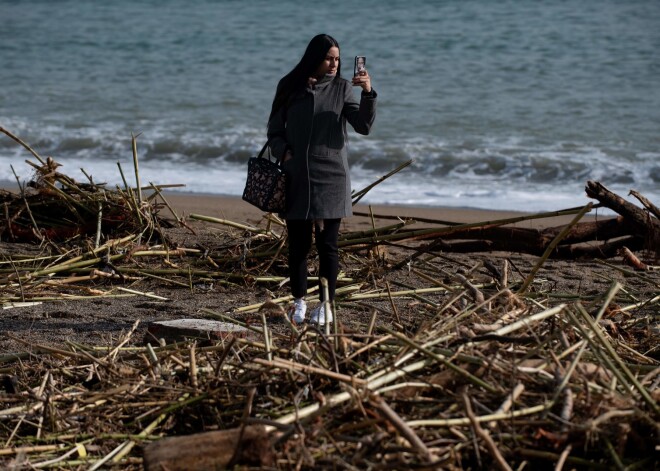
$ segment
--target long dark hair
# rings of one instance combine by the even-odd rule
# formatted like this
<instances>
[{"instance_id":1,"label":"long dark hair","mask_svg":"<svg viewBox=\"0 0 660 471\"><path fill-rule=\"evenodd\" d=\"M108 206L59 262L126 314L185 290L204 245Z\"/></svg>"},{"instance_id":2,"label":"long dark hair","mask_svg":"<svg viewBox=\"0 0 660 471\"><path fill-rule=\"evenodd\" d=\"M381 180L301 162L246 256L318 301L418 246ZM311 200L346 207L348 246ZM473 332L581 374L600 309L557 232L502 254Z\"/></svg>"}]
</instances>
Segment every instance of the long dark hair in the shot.
<instances>
[{"instance_id":1,"label":"long dark hair","mask_svg":"<svg viewBox=\"0 0 660 471\"><path fill-rule=\"evenodd\" d=\"M272 105L269 122L278 110L286 105L295 93L305 88L309 77L313 76L318 67L324 60L330 48L335 47L339 48L338 42L332 37L326 34L319 34L311 39L300 61L288 74L284 76L280 82L275 96ZM337 69L336 77L340 77L341 65L341 60Z\"/></svg>"}]
</instances>

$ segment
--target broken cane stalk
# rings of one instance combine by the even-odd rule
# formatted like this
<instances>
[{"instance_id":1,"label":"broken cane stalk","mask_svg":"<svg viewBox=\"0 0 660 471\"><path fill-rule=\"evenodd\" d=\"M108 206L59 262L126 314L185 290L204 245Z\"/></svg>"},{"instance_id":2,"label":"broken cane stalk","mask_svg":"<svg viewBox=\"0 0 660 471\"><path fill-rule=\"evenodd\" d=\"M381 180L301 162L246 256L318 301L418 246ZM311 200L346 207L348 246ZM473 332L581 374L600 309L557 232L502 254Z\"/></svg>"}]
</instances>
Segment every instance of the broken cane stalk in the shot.
<instances>
[{"instance_id":1,"label":"broken cane stalk","mask_svg":"<svg viewBox=\"0 0 660 471\"><path fill-rule=\"evenodd\" d=\"M553 240L548 246L545 251L532 270L517 293L519 296L525 293L532 282L537 272L561 240L567 236L573 226L578 223L583 216L592 209L594 203L590 203L583 207L573 219Z\"/></svg>"},{"instance_id":2,"label":"broken cane stalk","mask_svg":"<svg viewBox=\"0 0 660 471\"><path fill-rule=\"evenodd\" d=\"M356 205L360 200L365 195L373 188L388 178L402 170L414 162L412 159L400 165L396 168L361 190L355 192L352 196L352 206Z\"/></svg>"}]
</instances>

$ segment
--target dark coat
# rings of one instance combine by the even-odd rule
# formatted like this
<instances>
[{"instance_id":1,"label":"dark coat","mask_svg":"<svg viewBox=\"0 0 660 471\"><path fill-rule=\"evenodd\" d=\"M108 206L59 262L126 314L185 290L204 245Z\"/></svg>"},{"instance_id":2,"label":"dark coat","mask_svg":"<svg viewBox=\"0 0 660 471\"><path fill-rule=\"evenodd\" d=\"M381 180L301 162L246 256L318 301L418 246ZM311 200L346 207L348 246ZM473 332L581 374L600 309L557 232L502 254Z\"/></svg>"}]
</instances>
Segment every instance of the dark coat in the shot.
<instances>
[{"instance_id":1,"label":"dark coat","mask_svg":"<svg viewBox=\"0 0 660 471\"><path fill-rule=\"evenodd\" d=\"M350 123L357 133L367 135L375 119L376 103L376 93L362 94L359 104L355 98L352 84L343 78L336 78L317 83L295 96L286 107L280 110L271 118L268 128L268 136L273 154L280 162L288 148L294 157L281 165L287 177L287 210L280 215L285 219L302 220L334 219L352 216L351 184L347 156L347 143L346 122Z\"/></svg>"}]
</instances>

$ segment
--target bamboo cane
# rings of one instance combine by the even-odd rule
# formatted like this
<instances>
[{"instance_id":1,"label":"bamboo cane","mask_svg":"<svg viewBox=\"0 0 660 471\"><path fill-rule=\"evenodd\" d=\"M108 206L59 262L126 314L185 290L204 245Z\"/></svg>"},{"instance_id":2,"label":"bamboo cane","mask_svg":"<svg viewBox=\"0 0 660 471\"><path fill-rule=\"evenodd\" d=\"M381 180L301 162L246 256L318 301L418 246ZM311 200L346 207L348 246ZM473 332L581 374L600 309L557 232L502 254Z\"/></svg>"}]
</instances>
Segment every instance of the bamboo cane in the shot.
<instances>
[{"instance_id":1,"label":"bamboo cane","mask_svg":"<svg viewBox=\"0 0 660 471\"><path fill-rule=\"evenodd\" d=\"M216 218L197 214L190 214L189 218L213 223L220 224L246 231L259 234L267 234L268 232L262 229L257 228L243 224L237 223L229 220Z\"/></svg>"},{"instance_id":2,"label":"bamboo cane","mask_svg":"<svg viewBox=\"0 0 660 471\"><path fill-rule=\"evenodd\" d=\"M30 209L30 207L26 197L23 185L21 185L19 178L15 171L13 165L9 165L14 175L18 185L20 193L33 226L35 232L34 233L39 236L40 240L44 239Z\"/></svg>"},{"instance_id":3,"label":"bamboo cane","mask_svg":"<svg viewBox=\"0 0 660 471\"><path fill-rule=\"evenodd\" d=\"M514 471L505 460L489 433L481 427L472 409L471 403L467 393L463 393L462 397L468 418L476 435L484 441L488 450L493 457L494 460L502 471Z\"/></svg>"},{"instance_id":4,"label":"bamboo cane","mask_svg":"<svg viewBox=\"0 0 660 471\"><path fill-rule=\"evenodd\" d=\"M403 419L379 396L372 394L369 399L398 431L402 434L414 449L421 454L426 462L431 462L436 460L437 458L429 449L421 439Z\"/></svg>"},{"instance_id":5,"label":"bamboo cane","mask_svg":"<svg viewBox=\"0 0 660 471\"><path fill-rule=\"evenodd\" d=\"M36 158L42 165L46 165L46 162L27 144L8 130L1 126L0 127L0 131L9 137L22 146Z\"/></svg>"},{"instance_id":6,"label":"bamboo cane","mask_svg":"<svg viewBox=\"0 0 660 471\"><path fill-rule=\"evenodd\" d=\"M504 413L494 413L475 417L475 421L479 423L486 422L498 422L505 421L520 417L541 413L551 408L552 404L549 402L537 405ZM424 419L408 421L408 425L413 428L420 427L439 428L446 428L456 426L467 426L471 424L470 418L466 417L449 419Z\"/></svg>"},{"instance_id":7,"label":"bamboo cane","mask_svg":"<svg viewBox=\"0 0 660 471\"><path fill-rule=\"evenodd\" d=\"M589 213L593 207L593 203L589 203L580 210L573 219L553 240L548 246L542 256L532 270L517 293L519 296L525 293L532 282L537 272L555 248L563 238L567 236L570 231L588 211Z\"/></svg>"},{"instance_id":8,"label":"bamboo cane","mask_svg":"<svg viewBox=\"0 0 660 471\"><path fill-rule=\"evenodd\" d=\"M462 368L449 361L445 355L438 354L423 346L418 344L413 340L398 332L396 332L386 327L380 327L387 333L407 345L434 360L442 364L446 367L454 371L476 386L481 387L491 393L495 393L499 392L497 388L482 379L478 378Z\"/></svg>"},{"instance_id":9,"label":"bamboo cane","mask_svg":"<svg viewBox=\"0 0 660 471\"><path fill-rule=\"evenodd\" d=\"M643 385L639 382L637 378L628 368L610 344L605 338L600 327L589 314L582 310L579 311L583 319L589 326L591 331L595 334L595 338L604 349L613 361L616 366L621 370L622 375L626 377L629 382L635 387L647 403L656 414L660 417L660 405L653 398Z\"/></svg>"},{"instance_id":10,"label":"bamboo cane","mask_svg":"<svg viewBox=\"0 0 660 471\"><path fill-rule=\"evenodd\" d=\"M102 225L102 221L103 207L101 201L100 203L99 201L98 206L97 228L97 229L95 241L95 249L98 249L100 242Z\"/></svg>"},{"instance_id":11,"label":"bamboo cane","mask_svg":"<svg viewBox=\"0 0 660 471\"><path fill-rule=\"evenodd\" d=\"M388 371L373 380L367 380L367 385L368 389L374 391L381 387L394 381L400 377L418 370L426 366L428 361L423 360L406 366L394 371ZM313 404L280 417L275 421L279 424L289 424L297 420L303 419L313 415L322 409L319 404ZM331 408L347 401L353 396L348 392L342 392L326 399L324 408ZM267 431L273 431L275 427L267 427Z\"/></svg>"},{"instance_id":12,"label":"bamboo cane","mask_svg":"<svg viewBox=\"0 0 660 471\"><path fill-rule=\"evenodd\" d=\"M372 189L376 186L381 183L385 180L407 167L415 161L411 159L411 160L405 162L397 167L393 170L378 179L374 182L370 184L366 187L356 192L352 196L353 203L352 201L353 206L357 204L362 198L365 195Z\"/></svg>"},{"instance_id":13,"label":"bamboo cane","mask_svg":"<svg viewBox=\"0 0 660 471\"><path fill-rule=\"evenodd\" d=\"M413 220L406 220L400 223L387 226L379 227L375 227L371 229L367 230L350 232L342 234L339 236L338 240L343 240L362 239L366 237L382 234L393 233L404 227L414 224L416 222Z\"/></svg>"},{"instance_id":14,"label":"bamboo cane","mask_svg":"<svg viewBox=\"0 0 660 471\"><path fill-rule=\"evenodd\" d=\"M138 161L137 146L137 138L138 136L131 134L131 142L133 158L134 169L136 182L137 198L137 203L141 206L143 200L142 196L142 192L140 180L139 167Z\"/></svg>"},{"instance_id":15,"label":"bamboo cane","mask_svg":"<svg viewBox=\"0 0 660 471\"><path fill-rule=\"evenodd\" d=\"M145 296L146 297L163 301L169 301L169 299L164 297L158 296L151 293L142 292L135 290L130 289L121 287L116 287L117 290L137 295Z\"/></svg>"}]
</instances>

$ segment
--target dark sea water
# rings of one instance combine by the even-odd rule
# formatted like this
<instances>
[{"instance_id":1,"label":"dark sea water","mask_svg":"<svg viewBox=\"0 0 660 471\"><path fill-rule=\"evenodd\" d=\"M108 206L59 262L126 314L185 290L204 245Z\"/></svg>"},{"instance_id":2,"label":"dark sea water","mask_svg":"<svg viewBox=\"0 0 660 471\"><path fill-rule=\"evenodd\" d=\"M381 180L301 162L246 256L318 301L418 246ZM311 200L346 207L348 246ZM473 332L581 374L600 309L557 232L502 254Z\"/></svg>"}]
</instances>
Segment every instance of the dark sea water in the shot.
<instances>
[{"instance_id":1,"label":"dark sea water","mask_svg":"<svg viewBox=\"0 0 660 471\"><path fill-rule=\"evenodd\" d=\"M65 166L60 170L83 181L82 166L96 181L120 184L118 161L126 173L132 169L131 133L138 134L141 180L161 184L186 183L186 191L240 195L244 182L247 158L263 145L268 113L277 81L297 63L311 37L323 31L339 40L346 75L356 54L365 55L379 99L377 122L370 137L349 136L354 189L361 188L406 160L415 159L415 164L373 190L363 202L529 210L554 210L586 204L584 182L596 179L623 196L635 188L660 205L660 0L508 1L343 1L326 2L278 1L0 1L0 124L30 143L43 156L52 156ZM14 181L11 166L23 178L30 177L29 154L0 134L0 180Z\"/></svg>"}]
</instances>

